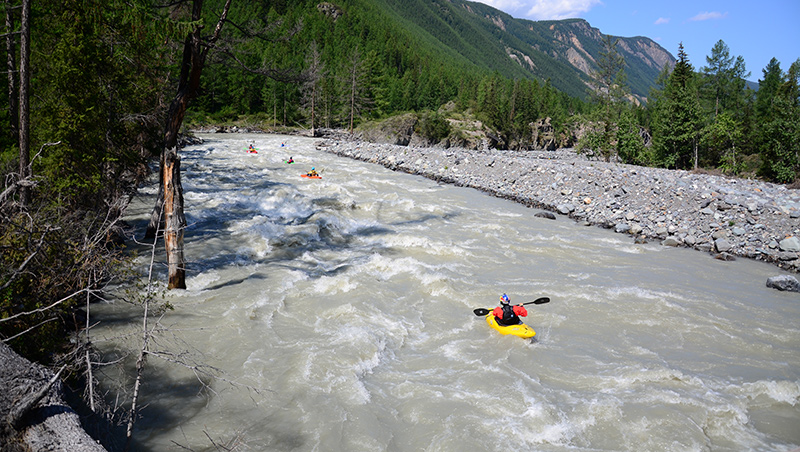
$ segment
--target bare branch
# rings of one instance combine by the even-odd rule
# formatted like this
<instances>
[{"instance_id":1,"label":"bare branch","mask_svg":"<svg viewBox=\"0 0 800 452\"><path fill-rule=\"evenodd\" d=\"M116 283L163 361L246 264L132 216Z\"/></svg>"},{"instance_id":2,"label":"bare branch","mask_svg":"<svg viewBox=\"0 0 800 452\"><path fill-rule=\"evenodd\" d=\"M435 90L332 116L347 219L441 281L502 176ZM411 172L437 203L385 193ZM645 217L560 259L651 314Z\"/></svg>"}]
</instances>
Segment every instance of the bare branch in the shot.
<instances>
[{"instance_id":1,"label":"bare branch","mask_svg":"<svg viewBox=\"0 0 800 452\"><path fill-rule=\"evenodd\" d=\"M37 313L44 312L64 302L69 300L74 297L89 290L88 288L84 288L65 297L57 301L46 307L37 309L32 311L21 312L6 318L0 319L0 322L6 322L25 315L31 315Z\"/></svg>"},{"instance_id":2,"label":"bare branch","mask_svg":"<svg viewBox=\"0 0 800 452\"><path fill-rule=\"evenodd\" d=\"M11 337L2 340L3 343L8 342L13 340L35 329L44 324L57 320L56 316L45 320Z\"/></svg>"}]
</instances>

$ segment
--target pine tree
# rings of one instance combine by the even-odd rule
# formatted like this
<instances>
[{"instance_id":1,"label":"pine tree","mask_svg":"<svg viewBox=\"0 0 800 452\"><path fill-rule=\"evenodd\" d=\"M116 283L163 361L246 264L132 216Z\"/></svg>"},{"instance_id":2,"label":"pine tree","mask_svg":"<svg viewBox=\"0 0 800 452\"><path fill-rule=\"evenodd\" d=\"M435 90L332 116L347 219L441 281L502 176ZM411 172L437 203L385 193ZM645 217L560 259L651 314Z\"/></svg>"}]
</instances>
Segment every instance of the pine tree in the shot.
<instances>
[{"instance_id":1,"label":"pine tree","mask_svg":"<svg viewBox=\"0 0 800 452\"><path fill-rule=\"evenodd\" d=\"M736 116L741 112L744 103L745 85L745 79L751 75L746 70L743 58L739 56L734 59L730 54L729 47L720 39L712 49L711 55L706 57L708 66L701 68L704 75L703 88L713 106L713 118L722 112L728 112Z\"/></svg>"}]
</instances>

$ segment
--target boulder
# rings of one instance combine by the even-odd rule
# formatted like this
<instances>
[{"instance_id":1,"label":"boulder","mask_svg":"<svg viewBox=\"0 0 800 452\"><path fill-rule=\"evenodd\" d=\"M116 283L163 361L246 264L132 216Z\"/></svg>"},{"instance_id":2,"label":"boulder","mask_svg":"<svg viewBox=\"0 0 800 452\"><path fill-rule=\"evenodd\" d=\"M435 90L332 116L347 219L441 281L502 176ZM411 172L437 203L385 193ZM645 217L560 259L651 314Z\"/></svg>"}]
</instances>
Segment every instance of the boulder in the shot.
<instances>
[{"instance_id":1,"label":"boulder","mask_svg":"<svg viewBox=\"0 0 800 452\"><path fill-rule=\"evenodd\" d=\"M563 215L567 215L574 211L575 209L574 205L568 203L566 204L562 204L557 206L557 211Z\"/></svg>"},{"instance_id":2,"label":"boulder","mask_svg":"<svg viewBox=\"0 0 800 452\"><path fill-rule=\"evenodd\" d=\"M532 149L553 151L557 149L558 145L556 138L555 130L551 123L551 119L549 117L530 124L531 130Z\"/></svg>"},{"instance_id":3,"label":"boulder","mask_svg":"<svg viewBox=\"0 0 800 452\"><path fill-rule=\"evenodd\" d=\"M785 291L800 292L800 283L795 277L787 275L769 277L765 285L769 288L773 288L778 290Z\"/></svg>"},{"instance_id":4,"label":"boulder","mask_svg":"<svg viewBox=\"0 0 800 452\"><path fill-rule=\"evenodd\" d=\"M363 139L375 143L383 143L403 146L407 146L411 142L414 135L414 128L418 119L416 115L412 113L396 116L376 124L366 125L362 127Z\"/></svg>"},{"instance_id":5,"label":"boulder","mask_svg":"<svg viewBox=\"0 0 800 452\"><path fill-rule=\"evenodd\" d=\"M784 251L793 252L800 252L800 239L794 236L791 236L779 242L779 246L780 250Z\"/></svg>"},{"instance_id":6,"label":"boulder","mask_svg":"<svg viewBox=\"0 0 800 452\"><path fill-rule=\"evenodd\" d=\"M719 253L723 253L729 251L732 247L732 246L725 238L721 237L719 238L718 238L714 241L714 245L716 249Z\"/></svg>"},{"instance_id":7,"label":"boulder","mask_svg":"<svg viewBox=\"0 0 800 452\"><path fill-rule=\"evenodd\" d=\"M620 233L626 233L630 232L631 228L629 224L623 223L619 223L614 226L614 228L615 232Z\"/></svg>"}]
</instances>

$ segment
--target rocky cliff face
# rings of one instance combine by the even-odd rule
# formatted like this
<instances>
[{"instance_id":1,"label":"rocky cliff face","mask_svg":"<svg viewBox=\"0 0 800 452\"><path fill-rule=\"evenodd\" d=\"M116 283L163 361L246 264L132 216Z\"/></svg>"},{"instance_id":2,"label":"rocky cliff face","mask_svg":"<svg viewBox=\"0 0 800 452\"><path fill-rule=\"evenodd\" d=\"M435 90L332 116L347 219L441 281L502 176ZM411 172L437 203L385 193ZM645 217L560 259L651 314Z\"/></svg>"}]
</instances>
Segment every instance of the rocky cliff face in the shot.
<instances>
[{"instance_id":1,"label":"rocky cliff face","mask_svg":"<svg viewBox=\"0 0 800 452\"><path fill-rule=\"evenodd\" d=\"M587 87L597 67L597 62L603 49L603 40L606 35L583 19L572 19L553 21L532 21L514 18L498 10L464 2L463 9L473 15L478 16L489 27L496 27L492 34L502 40L509 58L527 70L543 78L550 78L557 87L560 82L567 84L576 82L557 79L564 77L563 69L568 68L575 72L571 77L577 76ZM640 37L613 37L619 39L617 49L626 61L626 70L632 94L640 100L644 100L658 75L665 65L674 65L675 59L671 53L650 38ZM545 74L543 66L560 65L557 72Z\"/></svg>"},{"instance_id":2,"label":"rocky cliff face","mask_svg":"<svg viewBox=\"0 0 800 452\"><path fill-rule=\"evenodd\" d=\"M551 55L554 59L565 61L583 74L585 78L591 78L597 67L597 60L603 50L603 40L605 36L600 30L591 26L587 21L579 19L560 21L538 22L541 26L531 28L551 40ZM618 39L617 51L625 59L628 78L632 93L640 100L644 100L651 85L665 65L674 66L676 60L669 52L654 41L645 37L613 37Z\"/></svg>"}]
</instances>

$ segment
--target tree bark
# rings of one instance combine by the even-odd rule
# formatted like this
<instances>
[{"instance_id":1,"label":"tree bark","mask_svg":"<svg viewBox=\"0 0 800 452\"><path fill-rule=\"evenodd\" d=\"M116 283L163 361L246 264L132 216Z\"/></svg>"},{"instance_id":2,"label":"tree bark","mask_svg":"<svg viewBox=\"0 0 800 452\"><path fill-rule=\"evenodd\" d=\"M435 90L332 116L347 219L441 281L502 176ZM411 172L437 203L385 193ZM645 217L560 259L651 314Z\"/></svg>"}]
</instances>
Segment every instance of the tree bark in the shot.
<instances>
[{"instance_id":1,"label":"tree bark","mask_svg":"<svg viewBox=\"0 0 800 452\"><path fill-rule=\"evenodd\" d=\"M14 35L14 23L12 15L12 8L10 4L10 0L6 0L5 5L5 18L7 57L9 113L9 122L10 132L13 137L19 137L18 110L17 78L16 55L16 47Z\"/></svg>"},{"instance_id":2,"label":"tree bark","mask_svg":"<svg viewBox=\"0 0 800 452\"><path fill-rule=\"evenodd\" d=\"M20 51L20 76L19 99L19 154L20 180L26 179L31 175L30 168L30 140L29 136L30 124L29 116L30 58L30 23L31 0L23 0L22 5ZM29 186L23 185L20 190L21 196L21 205L28 206L31 200L31 191Z\"/></svg>"},{"instance_id":3,"label":"tree bark","mask_svg":"<svg viewBox=\"0 0 800 452\"><path fill-rule=\"evenodd\" d=\"M197 95L200 84L200 78L208 51L218 39L230 7L231 0L227 0L211 37L205 42L201 36L202 26L197 27L185 38L177 93L170 104L165 130L160 169L160 186L159 193L145 237L155 237L162 220L164 223L166 252L169 272L168 279L168 289L179 288L185 289L185 265L183 251L183 237L185 225L183 194L180 178L180 159L178 155L178 136L189 102ZM193 0L192 21L200 22L203 0Z\"/></svg>"},{"instance_id":4,"label":"tree bark","mask_svg":"<svg viewBox=\"0 0 800 452\"><path fill-rule=\"evenodd\" d=\"M157 231L158 231L163 229L162 215L162 209L164 196L164 192L163 190L164 186L162 182L164 178L163 174L164 168L164 155L162 151L161 160L159 166L159 190L153 210L151 213L150 219L144 237L146 239L157 239Z\"/></svg>"},{"instance_id":5,"label":"tree bark","mask_svg":"<svg viewBox=\"0 0 800 452\"><path fill-rule=\"evenodd\" d=\"M186 222L183 209L184 205L183 194L180 176L180 158L177 153L177 148L172 148L167 152L163 183L165 196L163 205L164 209L165 225L164 237L167 254L168 270L168 289L186 289L185 278L185 263L183 249L183 239Z\"/></svg>"}]
</instances>

